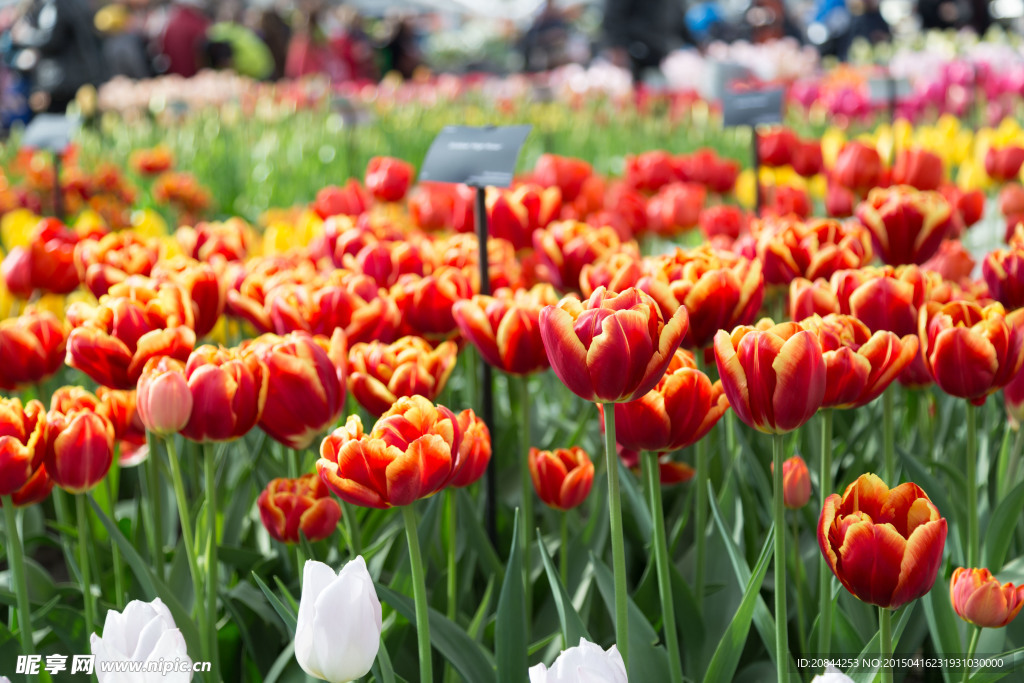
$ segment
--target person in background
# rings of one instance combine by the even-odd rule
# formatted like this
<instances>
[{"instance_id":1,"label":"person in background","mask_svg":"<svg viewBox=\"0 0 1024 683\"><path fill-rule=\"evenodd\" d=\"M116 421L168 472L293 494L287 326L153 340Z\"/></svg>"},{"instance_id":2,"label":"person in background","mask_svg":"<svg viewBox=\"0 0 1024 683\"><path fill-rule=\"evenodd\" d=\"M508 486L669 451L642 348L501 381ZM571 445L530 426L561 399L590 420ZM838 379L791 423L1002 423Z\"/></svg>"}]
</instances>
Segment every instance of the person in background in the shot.
<instances>
[{"instance_id":1,"label":"person in background","mask_svg":"<svg viewBox=\"0 0 1024 683\"><path fill-rule=\"evenodd\" d=\"M320 22L321 2L311 2L300 7L296 14L297 20L289 45L285 67L285 78L295 79L310 75L319 74L324 75L332 81L348 80L349 74L344 63L332 50Z\"/></svg>"},{"instance_id":2,"label":"person in background","mask_svg":"<svg viewBox=\"0 0 1024 683\"><path fill-rule=\"evenodd\" d=\"M863 38L873 45L891 42L892 34L890 27L880 12L878 0L851 0L848 4L851 15L850 29L841 42L839 53L840 59L847 59L852 42L858 38Z\"/></svg>"},{"instance_id":3,"label":"person in background","mask_svg":"<svg viewBox=\"0 0 1024 683\"><path fill-rule=\"evenodd\" d=\"M86 0L33 0L25 6L24 12L11 28L10 36L14 53L13 66L28 77L31 93L29 100L33 111L64 112L80 88L85 85L99 85L107 79L107 72L98 38L94 30L93 15Z\"/></svg>"},{"instance_id":4,"label":"person in background","mask_svg":"<svg viewBox=\"0 0 1024 683\"><path fill-rule=\"evenodd\" d=\"M104 36L103 51L111 76L124 76L136 79L148 78L154 75L148 52L144 26L144 11L147 0L122 0L105 6L96 13L94 22L97 30Z\"/></svg>"},{"instance_id":5,"label":"person in background","mask_svg":"<svg viewBox=\"0 0 1024 683\"><path fill-rule=\"evenodd\" d=\"M541 11L523 36L522 45L525 71L545 71L566 64L568 60L566 52L570 26L565 14L555 6L554 0L546 0Z\"/></svg>"},{"instance_id":6,"label":"person in background","mask_svg":"<svg viewBox=\"0 0 1024 683\"><path fill-rule=\"evenodd\" d=\"M384 64L383 73L395 71L407 80L412 78L416 68L422 64L422 57L417 43L416 34L411 21L408 17L401 15L394 15L389 20L389 31L381 49Z\"/></svg>"},{"instance_id":7,"label":"person in background","mask_svg":"<svg viewBox=\"0 0 1024 683\"><path fill-rule=\"evenodd\" d=\"M275 81L284 77L289 44L292 33L291 28L275 7L268 7L259 11L257 32L266 44L274 60L274 67L270 78Z\"/></svg>"},{"instance_id":8,"label":"person in background","mask_svg":"<svg viewBox=\"0 0 1024 683\"><path fill-rule=\"evenodd\" d=\"M641 80L646 69L657 69L662 61L684 38L681 34L685 27L684 21L676 14L682 8L677 3L666 0L605 0L605 8L602 26L606 56L614 63L631 71L635 83Z\"/></svg>"},{"instance_id":9,"label":"person in background","mask_svg":"<svg viewBox=\"0 0 1024 683\"><path fill-rule=\"evenodd\" d=\"M205 7L205 0L176 0L168 13L167 22L159 39L161 53L166 65L166 73L179 75L183 77L190 77L198 73L201 63L201 58L206 42L206 33L210 25L210 20L204 11Z\"/></svg>"},{"instance_id":10,"label":"person in background","mask_svg":"<svg viewBox=\"0 0 1024 683\"><path fill-rule=\"evenodd\" d=\"M372 43L364 29L362 17L356 9L342 5L337 10L337 18L341 29L331 40L331 48L335 53L345 64L351 79L357 81L375 81L378 77L374 51Z\"/></svg>"},{"instance_id":11,"label":"person in background","mask_svg":"<svg viewBox=\"0 0 1024 683\"><path fill-rule=\"evenodd\" d=\"M208 42L207 53L211 67L217 69L230 68L240 75L259 80L270 79L274 70L274 58L269 48L256 33L238 21L242 14L242 6L236 2L229 2L221 5L217 22L208 28L206 36Z\"/></svg>"}]
</instances>

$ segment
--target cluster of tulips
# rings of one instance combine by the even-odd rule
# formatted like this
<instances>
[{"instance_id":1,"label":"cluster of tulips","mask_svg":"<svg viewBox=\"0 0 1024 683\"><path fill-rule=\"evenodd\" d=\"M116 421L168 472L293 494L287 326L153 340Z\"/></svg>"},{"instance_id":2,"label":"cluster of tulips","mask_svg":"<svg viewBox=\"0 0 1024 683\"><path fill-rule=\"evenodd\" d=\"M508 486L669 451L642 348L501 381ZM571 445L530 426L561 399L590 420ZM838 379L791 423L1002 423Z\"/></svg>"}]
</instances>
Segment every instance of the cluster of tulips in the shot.
<instances>
[{"instance_id":1,"label":"cluster of tulips","mask_svg":"<svg viewBox=\"0 0 1024 683\"><path fill-rule=\"evenodd\" d=\"M975 627L969 660L981 629L1007 626L1024 605L1024 587L999 583L982 564L979 512L977 408L1000 389L1013 420L1024 420L1024 226L984 259L981 280L957 239L981 219L986 194L947 183L942 157L924 148L899 149L890 168L868 140L845 141L836 151L781 128L760 135L760 161L781 179L789 168L806 182L765 186L762 210L751 213L731 203L744 170L708 149L682 156L654 150L626 158L623 178L604 178L583 160L545 154L511 189L486 189L487 266L493 293L482 294L472 188L413 181L414 166L395 157L374 158L361 181L323 188L308 206L275 212L259 231L240 219L195 222L167 234L158 220L123 228L88 216L69 225L13 211L4 216L0 342L0 402L0 488L23 654L36 652L17 511L52 499L59 529L77 529L78 556L64 548L81 590L86 634L99 623L90 538L123 495L136 498L148 555L151 587L169 575L161 498L169 474L192 591L192 604L129 603L123 618L172 630L188 619L192 644L222 681L220 635L232 572L218 558L226 525L218 471L239 452L256 461L272 439L285 475L261 483L253 514L304 576L298 616L263 583L260 587L284 620L293 619L295 657L307 673L335 683L392 670L377 657L383 624L376 586L361 555L358 509L402 509L414 606L389 589L383 600L416 624L420 682L433 681L432 645L452 659L452 624L458 617L457 489L477 490L493 459L516 463L521 480L514 534L498 612L522 614L517 627L501 619L495 636L498 679L526 677L536 561L550 562L531 504L534 495L560 515L559 567L549 578L559 595L564 647L586 634L568 629L569 522L595 485L595 462L579 444L533 441L531 398L547 368L582 402L596 404L602 419L612 582L615 650L608 653L586 639L549 670L542 663L529 671L530 681L581 680L591 666L601 680L647 680L653 665L634 633L620 470L643 470L665 653L662 674L675 683L684 681L679 583L661 487L692 482L693 573L687 601L700 612L708 590L713 431L735 461L754 456L738 444L739 422L772 438L771 527L752 582L739 646L726 637L707 664L719 681L732 679L770 555L774 557L774 624L769 649L780 681L791 679L786 510L809 504L811 471L801 456L788 457L786 436L820 415L818 640L814 651L825 658L832 648L833 575L856 599L879 608L878 644L884 660L893 653L892 612L928 594L945 564L948 518L898 463L894 420L897 380L929 419L930 385L965 402L966 436L961 565L951 576L951 608ZM856 475L838 495L832 452L833 417L880 399L884 407L879 472ZM416 502L436 496L444 500L447 623L431 615L427 576ZM477 386L478 359L507 377L513 450L474 410L492 387ZM1024 149L992 145L983 156L989 180L1007 191L1024 161ZM130 592L123 559L136 552L112 522L114 591L100 596L116 609ZM121 614L111 608L93 654L122 659L150 655L109 636ZM340 572L310 559L340 527L351 562ZM1018 445L1008 451L997 503L1019 496ZM134 155L138 173L168 173L174 162L166 148ZM187 198L189 182L162 175L159 192ZM819 183L828 217L814 217L811 183ZM137 466L139 489L131 492L115 473ZM667 238L691 244L644 256ZM335 654L320 645L333 637L353 643ZM459 393L448 386L457 365L465 366ZM692 466L675 454L693 448ZM800 607L799 640L808 636Z\"/></svg>"}]
</instances>

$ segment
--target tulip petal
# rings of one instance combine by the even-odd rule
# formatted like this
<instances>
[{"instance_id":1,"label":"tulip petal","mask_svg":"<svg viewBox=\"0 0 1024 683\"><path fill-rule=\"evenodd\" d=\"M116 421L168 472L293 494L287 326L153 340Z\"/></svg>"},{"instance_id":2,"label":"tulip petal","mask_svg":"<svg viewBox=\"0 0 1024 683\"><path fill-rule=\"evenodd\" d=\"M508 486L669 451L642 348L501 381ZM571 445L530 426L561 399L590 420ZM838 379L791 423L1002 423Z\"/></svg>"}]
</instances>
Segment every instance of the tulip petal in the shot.
<instances>
[{"instance_id":1,"label":"tulip petal","mask_svg":"<svg viewBox=\"0 0 1024 683\"><path fill-rule=\"evenodd\" d=\"M906 541L903 560L899 575L899 581L890 602L893 607L898 607L922 596L930 590L935 582L942 559L947 530L947 521L943 518L935 521L928 522L917 527Z\"/></svg>"},{"instance_id":2,"label":"tulip petal","mask_svg":"<svg viewBox=\"0 0 1024 683\"><path fill-rule=\"evenodd\" d=\"M787 339L772 364L776 379L772 401L776 432L786 432L797 428L809 420L821 406L825 391L826 373L820 345L814 334L808 331L802 331Z\"/></svg>"},{"instance_id":3,"label":"tulip petal","mask_svg":"<svg viewBox=\"0 0 1024 683\"><path fill-rule=\"evenodd\" d=\"M852 593L863 601L883 607L893 604L894 593L900 584L901 572L907 542L891 524L874 524L869 521L861 521L852 525L847 529L843 544L837 551L838 561L837 570L841 580Z\"/></svg>"},{"instance_id":4,"label":"tulip petal","mask_svg":"<svg viewBox=\"0 0 1024 683\"><path fill-rule=\"evenodd\" d=\"M595 396L587 366L587 351L574 330L574 320L570 313L557 306L548 306L542 309L539 320L541 335L546 353L552 368L561 381L573 392L586 400L593 400Z\"/></svg>"}]
</instances>

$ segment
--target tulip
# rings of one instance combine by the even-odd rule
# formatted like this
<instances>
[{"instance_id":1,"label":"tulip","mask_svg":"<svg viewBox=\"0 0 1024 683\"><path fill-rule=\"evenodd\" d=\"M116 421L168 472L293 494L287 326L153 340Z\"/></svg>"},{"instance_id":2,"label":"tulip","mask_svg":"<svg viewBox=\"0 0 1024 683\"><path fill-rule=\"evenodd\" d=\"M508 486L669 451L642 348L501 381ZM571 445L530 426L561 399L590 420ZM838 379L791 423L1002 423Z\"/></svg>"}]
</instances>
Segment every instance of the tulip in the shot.
<instances>
[{"instance_id":1,"label":"tulip","mask_svg":"<svg viewBox=\"0 0 1024 683\"><path fill-rule=\"evenodd\" d=\"M265 403L258 424L268 435L288 447L297 450L305 449L315 438L336 421L343 411L346 395L347 345L344 333L336 329L330 340L303 332L294 332L284 336L264 335L243 345L242 352L251 349L266 366L268 378Z\"/></svg>"},{"instance_id":2,"label":"tulip","mask_svg":"<svg viewBox=\"0 0 1024 683\"><path fill-rule=\"evenodd\" d=\"M529 669L530 683L627 683L627 673L623 659L614 644L606 651L599 646L581 637L579 645L562 651L550 669L543 663L537 664Z\"/></svg>"},{"instance_id":3,"label":"tulip","mask_svg":"<svg viewBox=\"0 0 1024 683\"><path fill-rule=\"evenodd\" d=\"M309 473L295 479L274 478L258 497L257 504L263 524L272 538L283 543L299 543L301 534L313 542L328 538L335 530L342 514L341 508L337 501L330 497L327 487L316 473Z\"/></svg>"},{"instance_id":4,"label":"tulip","mask_svg":"<svg viewBox=\"0 0 1024 683\"><path fill-rule=\"evenodd\" d=\"M225 309L227 298L226 284L218 270L209 263L193 260L183 256L159 261L152 270L152 277L157 281L168 281L176 283L187 292L193 305L196 336L201 337L207 335L213 330Z\"/></svg>"},{"instance_id":5,"label":"tulip","mask_svg":"<svg viewBox=\"0 0 1024 683\"><path fill-rule=\"evenodd\" d=\"M809 502L811 494L811 485L808 468L803 458L798 455L794 455L783 462L783 480L784 504L787 509L800 509ZM771 471L774 472L774 463L771 463Z\"/></svg>"},{"instance_id":6,"label":"tulip","mask_svg":"<svg viewBox=\"0 0 1024 683\"><path fill-rule=\"evenodd\" d=\"M326 564L314 561L305 562L295 638L295 656L302 669L311 676L334 683L347 683L365 676L371 669L379 648L382 629L382 609L362 555L346 563L337 574Z\"/></svg>"},{"instance_id":7,"label":"tulip","mask_svg":"<svg viewBox=\"0 0 1024 683\"><path fill-rule=\"evenodd\" d=\"M526 375L546 368L549 364L540 331L539 317L542 307L557 303L558 299L552 286L547 284L539 284L528 290L513 291L505 288L497 290L493 296L476 295L472 299L459 301L454 304L452 312L461 333L479 352L485 361L504 372L515 375Z\"/></svg>"},{"instance_id":8,"label":"tulip","mask_svg":"<svg viewBox=\"0 0 1024 683\"><path fill-rule=\"evenodd\" d=\"M857 206L856 214L859 219L870 231L876 252L885 263L896 265L916 263L920 264L932 257L938 250L949 229L951 212L950 206L943 196L936 192L921 192L906 186L897 186L890 188L877 188L871 191L866 200Z\"/></svg>"},{"instance_id":9,"label":"tulip","mask_svg":"<svg viewBox=\"0 0 1024 683\"><path fill-rule=\"evenodd\" d=\"M188 439L201 442L233 440L242 436L255 426L261 417L268 399L269 368L252 350L229 349L205 345L196 349L188 358L185 368L185 373L193 399L192 415L181 433Z\"/></svg>"},{"instance_id":10,"label":"tulip","mask_svg":"<svg viewBox=\"0 0 1024 683\"><path fill-rule=\"evenodd\" d=\"M83 410L64 413L51 410L47 415L45 461L47 472L57 485L72 493L82 493L91 489L105 477L112 463L114 432L111 422L99 413Z\"/></svg>"},{"instance_id":11,"label":"tulip","mask_svg":"<svg viewBox=\"0 0 1024 683\"><path fill-rule=\"evenodd\" d=\"M593 484L594 466L588 454L579 446L543 451L536 448L530 448L528 458L530 475L535 489L539 498L550 507L564 511L578 506L587 498Z\"/></svg>"},{"instance_id":12,"label":"tulip","mask_svg":"<svg viewBox=\"0 0 1024 683\"><path fill-rule=\"evenodd\" d=\"M922 270L936 272L945 280L970 286L971 276L975 266L975 260L959 239L947 239L942 242L937 253L922 265Z\"/></svg>"},{"instance_id":13,"label":"tulip","mask_svg":"<svg viewBox=\"0 0 1024 683\"><path fill-rule=\"evenodd\" d=\"M416 242L404 241L397 242L373 240L358 251L355 255L343 254L341 266L347 269L364 274L371 277L379 287L387 288L396 283L400 276L408 273L418 276L422 276L431 269L430 257L425 248Z\"/></svg>"},{"instance_id":14,"label":"tulip","mask_svg":"<svg viewBox=\"0 0 1024 683\"><path fill-rule=\"evenodd\" d=\"M1002 148L991 147L987 150L984 161L986 173L993 179L999 182L1004 182L1014 179L1019 173L1024 161L1024 148L1016 145L1010 145Z\"/></svg>"},{"instance_id":15,"label":"tulip","mask_svg":"<svg viewBox=\"0 0 1024 683\"><path fill-rule=\"evenodd\" d=\"M763 214L781 217L792 216L803 219L808 217L811 212L811 205L807 192L803 189L787 185L778 185L778 186L766 188L767 199L762 211Z\"/></svg>"},{"instance_id":16,"label":"tulip","mask_svg":"<svg viewBox=\"0 0 1024 683\"><path fill-rule=\"evenodd\" d=\"M1002 628L1014 620L1024 606L1024 585L1015 586L1011 583L1000 584L987 568L971 569L960 567L953 572L950 583L951 602L957 615L973 625L984 628Z\"/></svg>"},{"instance_id":17,"label":"tulip","mask_svg":"<svg viewBox=\"0 0 1024 683\"><path fill-rule=\"evenodd\" d=\"M543 280L552 284L560 290L573 290L579 286L580 275L584 265L594 263L619 251L636 252L635 243L623 243L611 227L594 228L584 223L569 221L553 222L546 229L534 231L533 242L538 259L538 273Z\"/></svg>"},{"instance_id":18,"label":"tulip","mask_svg":"<svg viewBox=\"0 0 1024 683\"><path fill-rule=\"evenodd\" d=\"M1024 331L1021 327L1024 308L1007 315L1002 305L997 303L984 307L974 303L959 301L946 304L928 302L921 310L919 316L919 336L926 366L940 388L951 395L967 399L980 406L988 395L1007 385L1015 376L1024 362Z\"/></svg>"},{"instance_id":19,"label":"tulip","mask_svg":"<svg viewBox=\"0 0 1024 683\"><path fill-rule=\"evenodd\" d=\"M184 363L168 357L152 358L147 364L139 380L136 404L141 419L147 430L161 436L169 435L180 431L188 422L191 416L193 404L193 397L184 373Z\"/></svg>"},{"instance_id":20,"label":"tulip","mask_svg":"<svg viewBox=\"0 0 1024 683\"><path fill-rule=\"evenodd\" d=\"M251 251L256 248L256 237L251 227L241 218L233 217L223 222L198 222L194 228L180 227L174 235L185 254L200 262L209 263L216 261L244 261Z\"/></svg>"},{"instance_id":21,"label":"tulip","mask_svg":"<svg viewBox=\"0 0 1024 683\"><path fill-rule=\"evenodd\" d=\"M164 662L187 660L191 662L184 637L176 625L168 608L158 597L151 602L136 600L130 601L123 611L109 610L106 615L102 636L92 633L90 637L91 652L95 657L95 672L100 683L186 683L193 678L191 667L186 671L175 671L166 673L160 668ZM118 664L124 662L142 662L141 671L150 673L121 673L118 669Z\"/></svg>"},{"instance_id":22,"label":"tulip","mask_svg":"<svg viewBox=\"0 0 1024 683\"><path fill-rule=\"evenodd\" d=\"M66 346L67 326L52 313L31 308L18 317L0 320L0 389L13 390L21 385L38 382L56 372L63 364Z\"/></svg>"},{"instance_id":23,"label":"tulip","mask_svg":"<svg viewBox=\"0 0 1024 683\"><path fill-rule=\"evenodd\" d=\"M644 267L645 263L635 255L623 252L612 254L608 257L591 264L583 265L580 276L580 290L584 296L589 298L598 287L602 286L613 292L618 292L637 285L640 280L645 274ZM555 300L546 303L557 303L557 296Z\"/></svg>"},{"instance_id":24,"label":"tulip","mask_svg":"<svg viewBox=\"0 0 1024 683\"><path fill-rule=\"evenodd\" d=\"M805 222L791 218L755 220L751 228L757 237L756 250L758 258L764 265L764 276L767 284L787 284L798 276L813 280L817 278L827 278L839 270L858 268L867 264L872 257L871 240L869 233L856 223L844 223L831 219L815 219Z\"/></svg>"},{"instance_id":25,"label":"tulip","mask_svg":"<svg viewBox=\"0 0 1024 683\"><path fill-rule=\"evenodd\" d=\"M386 343L394 339L401 324L401 314L393 299L366 276L361 274L350 274L317 290L313 294L309 323L311 332L328 336L332 335L335 329L342 329L351 344L376 340Z\"/></svg>"},{"instance_id":26,"label":"tulip","mask_svg":"<svg viewBox=\"0 0 1024 683\"><path fill-rule=\"evenodd\" d=\"M174 164L174 155L166 145L161 144L152 148L138 149L134 150L129 158L130 165L139 173L143 175L157 175L171 169Z\"/></svg>"},{"instance_id":27,"label":"tulip","mask_svg":"<svg viewBox=\"0 0 1024 683\"><path fill-rule=\"evenodd\" d=\"M457 417L462 436L459 457L462 463L459 471L451 482L452 486L459 488L469 486L481 478L486 470L492 454L492 447L490 433L485 422L477 416L472 409L464 409Z\"/></svg>"},{"instance_id":28,"label":"tulip","mask_svg":"<svg viewBox=\"0 0 1024 683\"><path fill-rule=\"evenodd\" d=\"M458 328L451 311L455 301L471 298L473 294L470 280L462 270L449 266L442 266L429 275L421 278L411 275L402 276L392 288L391 293L402 315L403 322L410 328L409 332L429 338L447 337Z\"/></svg>"},{"instance_id":29,"label":"tulip","mask_svg":"<svg viewBox=\"0 0 1024 683\"><path fill-rule=\"evenodd\" d=\"M354 179L350 179L344 187L332 186L325 187L318 191L316 198L311 207L322 219L337 215L357 216L367 211L369 203L369 198L365 189Z\"/></svg>"},{"instance_id":30,"label":"tulip","mask_svg":"<svg viewBox=\"0 0 1024 683\"><path fill-rule=\"evenodd\" d=\"M680 306L666 322L653 298L634 287L614 295L600 286L586 302L572 296L564 298L555 306L545 306L539 317L541 334L546 352L556 374L572 391L585 400L599 402L622 402L636 400L654 388L667 368L688 327L686 310Z\"/></svg>"},{"instance_id":31,"label":"tulip","mask_svg":"<svg viewBox=\"0 0 1024 683\"><path fill-rule=\"evenodd\" d=\"M1024 421L1024 372L1019 371L1010 382L1004 388L1004 401L1006 410L1012 426L1019 429L1020 424Z\"/></svg>"},{"instance_id":32,"label":"tulip","mask_svg":"<svg viewBox=\"0 0 1024 683\"><path fill-rule=\"evenodd\" d=\"M883 171L881 157L875 149L856 141L851 141L846 144L840 152L831 171L831 177L836 183L857 193L864 193L879 184Z\"/></svg>"},{"instance_id":33,"label":"tulip","mask_svg":"<svg viewBox=\"0 0 1024 683\"><path fill-rule=\"evenodd\" d=\"M591 165L580 159L549 154L543 154L537 161L534 169L533 176L536 182L545 187L557 186L560 190L563 199L567 202L574 202L580 193L586 180L592 176L593 171Z\"/></svg>"},{"instance_id":34,"label":"tulip","mask_svg":"<svg viewBox=\"0 0 1024 683\"><path fill-rule=\"evenodd\" d=\"M692 467L685 463L674 460L670 454L657 454L658 480L662 486L670 486L691 481L696 473ZM620 445L617 449L621 463L639 476L641 473L640 452L625 448Z\"/></svg>"},{"instance_id":35,"label":"tulip","mask_svg":"<svg viewBox=\"0 0 1024 683\"><path fill-rule=\"evenodd\" d=\"M818 140L806 140L800 142L792 149L790 163L796 173L805 178L810 178L822 172L824 163L821 145Z\"/></svg>"},{"instance_id":36,"label":"tulip","mask_svg":"<svg viewBox=\"0 0 1024 683\"><path fill-rule=\"evenodd\" d=\"M705 237L710 240L720 236L727 238L729 242L736 241L746 226L747 218L743 211L737 207L729 205L718 205L709 207L701 211L698 222Z\"/></svg>"},{"instance_id":37,"label":"tulip","mask_svg":"<svg viewBox=\"0 0 1024 683\"><path fill-rule=\"evenodd\" d=\"M376 423L370 433L365 433L359 416L349 416L345 425L333 431L322 441L317 469L327 486L340 498L355 505L385 509L389 507L408 505L421 498L429 497L449 484L459 473L461 466L460 448L462 436L457 417L447 408L434 405L423 396L401 397Z\"/></svg>"},{"instance_id":38,"label":"tulip","mask_svg":"<svg viewBox=\"0 0 1024 683\"><path fill-rule=\"evenodd\" d=\"M350 351L348 361L349 367L348 386L353 395L366 410L374 415L382 415L401 397L419 395L433 401L442 391L456 363L457 345L451 341L442 342L435 350L425 339L414 336L405 336L390 344L376 342L355 344Z\"/></svg>"},{"instance_id":39,"label":"tulip","mask_svg":"<svg viewBox=\"0 0 1024 683\"><path fill-rule=\"evenodd\" d=\"M96 395L99 404L95 410L109 420L113 426L116 441L120 442L121 450L119 463L123 467L133 465L128 459L134 456L144 458L148 451L132 453L133 447L144 446L146 442L146 430L137 408L137 390L115 390L104 387L98 387Z\"/></svg>"},{"instance_id":40,"label":"tulip","mask_svg":"<svg viewBox=\"0 0 1024 683\"><path fill-rule=\"evenodd\" d=\"M981 219L984 213L986 195L981 190L963 191L955 185L947 184L938 188L959 216L962 225L964 229L971 227Z\"/></svg>"},{"instance_id":41,"label":"tulip","mask_svg":"<svg viewBox=\"0 0 1024 683\"><path fill-rule=\"evenodd\" d=\"M530 246L532 242L532 230L530 226L530 218L528 210L523 204L513 197L511 192L490 188L487 194L486 208L488 217L489 236L508 240L519 250Z\"/></svg>"},{"instance_id":42,"label":"tulip","mask_svg":"<svg viewBox=\"0 0 1024 683\"><path fill-rule=\"evenodd\" d=\"M673 236L697 226L705 201L706 191L702 185L691 183L672 183L663 187L647 204L647 227L658 235Z\"/></svg>"},{"instance_id":43,"label":"tulip","mask_svg":"<svg viewBox=\"0 0 1024 683\"><path fill-rule=\"evenodd\" d=\"M866 405L882 394L885 390L917 356L918 342L915 336L907 335L902 338L889 331L871 332L863 322L851 315L831 314L822 318L816 315L801 322L801 326L813 332L820 342L826 369L826 388L821 408L853 408Z\"/></svg>"},{"instance_id":44,"label":"tulip","mask_svg":"<svg viewBox=\"0 0 1024 683\"><path fill-rule=\"evenodd\" d=\"M27 298L36 290L61 294L70 293L78 287L80 280L74 264L74 252L80 237L55 218L47 218L40 221L33 230L27 246L15 246L3 261L2 268L3 278L12 294Z\"/></svg>"},{"instance_id":45,"label":"tulip","mask_svg":"<svg viewBox=\"0 0 1024 683\"><path fill-rule=\"evenodd\" d=\"M941 562L947 531L947 523L925 493L914 483L904 483L891 490L875 474L864 474L847 487L843 495L833 494L827 499L818 523L818 542L827 564L845 588L862 601L890 609L895 609L926 594L934 584Z\"/></svg>"},{"instance_id":46,"label":"tulip","mask_svg":"<svg viewBox=\"0 0 1024 683\"><path fill-rule=\"evenodd\" d=\"M384 202L394 202L401 201L405 196L411 182L414 171L413 166L406 161L392 157L372 157L369 162L366 171L365 183L367 188L377 200Z\"/></svg>"},{"instance_id":47,"label":"tulip","mask_svg":"<svg viewBox=\"0 0 1024 683\"><path fill-rule=\"evenodd\" d=\"M757 137L758 158L761 164L768 167L778 167L790 165L794 151L800 144L800 140L792 130L785 128L778 128L760 133Z\"/></svg>"},{"instance_id":48,"label":"tulip","mask_svg":"<svg viewBox=\"0 0 1024 683\"><path fill-rule=\"evenodd\" d=\"M46 413L44 405L36 400L31 400L23 405L20 399L0 397L0 496L13 495L24 487L41 467L46 445Z\"/></svg>"},{"instance_id":49,"label":"tulip","mask_svg":"<svg viewBox=\"0 0 1024 683\"><path fill-rule=\"evenodd\" d=\"M461 270L469 280L472 291L480 291L479 250L477 235L470 233L464 234L453 234L442 240L434 241L437 262L436 267L450 266ZM489 283L492 290L508 287L518 289L525 286L524 270L528 261L528 255L524 256L522 264L517 257L515 249L509 241L501 238L490 238L487 245L488 255ZM533 280L531 268L531 281Z\"/></svg>"},{"instance_id":50,"label":"tulip","mask_svg":"<svg viewBox=\"0 0 1024 683\"><path fill-rule=\"evenodd\" d=\"M927 191L938 190L943 181L943 163L941 157L924 149L915 148L901 150L898 154L892 173L892 182L897 185L908 185L920 190Z\"/></svg>"},{"instance_id":51,"label":"tulip","mask_svg":"<svg viewBox=\"0 0 1024 683\"><path fill-rule=\"evenodd\" d=\"M796 278L790 281L788 314L791 320L799 321L816 314L822 316L834 313L839 313L840 309L839 299L827 281L819 278L813 282L804 278Z\"/></svg>"},{"instance_id":52,"label":"tulip","mask_svg":"<svg viewBox=\"0 0 1024 683\"><path fill-rule=\"evenodd\" d=\"M982 272L984 279L993 298L1001 303L1009 310L1013 310L1024 307L1024 249L1018 248L999 249L987 254L982 264Z\"/></svg>"},{"instance_id":53,"label":"tulip","mask_svg":"<svg viewBox=\"0 0 1024 683\"><path fill-rule=\"evenodd\" d=\"M129 275L140 275L149 276L160 255L159 243L154 239L145 239L131 230L108 234L98 240L83 240L76 245L74 253L74 261L80 280L85 283L94 296L99 297L108 292L113 284L124 281Z\"/></svg>"},{"instance_id":54,"label":"tulip","mask_svg":"<svg viewBox=\"0 0 1024 683\"><path fill-rule=\"evenodd\" d=\"M39 503L48 498L55 484L46 471L45 463L40 465L22 487L10 494L12 502L14 508L25 507ZM0 507L4 506L0 502Z\"/></svg>"},{"instance_id":55,"label":"tulip","mask_svg":"<svg viewBox=\"0 0 1024 683\"><path fill-rule=\"evenodd\" d=\"M698 441L705 436L724 413L728 405L720 382L713 382L698 369L692 353L677 349L666 372L654 389L635 401L614 404L617 442L627 449L666 452L682 449Z\"/></svg>"},{"instance_id":56,"label":"tulip","mask_svg":"<svg viewBox=\"0 0 1024 683\"><path fill-rule=\"evenodd\" d=\"M719 193L727 193L732 191L741 167L735 160L720 158L715 151L708 149L700 149L690 155L680 157L677 161L677 174L683 181L703 184L711 191Z\"/></svg>"},{"instance_id":57,"label":"tulip","mask_svg":"<svg viewBox=\"0 0 1024 683\"><path fill-rule=\"evenodd\" d=\"M796 323L773 324L768 320L764 329L745 326L736 327L731 334L722 329L716 334L714 345L716 361L729 404L744 423L762 432L778 434L796 429L810 419L821 405L825 395L827 373L821 346L816 336Z\"/></svg>"},{"instance_id":58,"label":"tulip","mask_svg":"<svg viewBox=\"0 0 1024 683\"><path fill-rule=\"evenodd\" d=\"M663 150L653 150L636 155L628 155L625 160L624 178L627 184L635 189L647 192L656 192L666 185L678 179L674 160L668 152Z\"/></svg>"},{"instance_id":59,"label":"tulip","mask_svg":"<svg viewBox=\"0 0 1024 683\"><path fill-rule=\"evenodd\" d=\"M849 189L837 183L829 183L826 191L825 202L825 208L828 216L840 218L852 216L854 212L854 207L857 201L856 195Z\"/></svg>"}]
</instances>

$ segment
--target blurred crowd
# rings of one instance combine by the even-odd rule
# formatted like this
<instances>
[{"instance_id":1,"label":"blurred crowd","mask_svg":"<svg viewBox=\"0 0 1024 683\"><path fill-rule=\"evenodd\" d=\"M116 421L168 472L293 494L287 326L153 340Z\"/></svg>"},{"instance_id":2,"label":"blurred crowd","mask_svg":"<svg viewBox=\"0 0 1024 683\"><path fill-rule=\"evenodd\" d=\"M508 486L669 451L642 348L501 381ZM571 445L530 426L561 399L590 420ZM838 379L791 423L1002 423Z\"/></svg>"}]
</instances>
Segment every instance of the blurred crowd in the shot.
<instances>
[{"instance_id":1,"label":"blurred crowd","mask_svg":"<svg viewBox=\"0 0 1024 683\"><path fill-rule=\"evenodd\" d=\"M358 5L316 0L24 0L0 9L0 51L4 58L0 73L0 115L4 126L39 111L64 111L83 85L99 85L117 76L140 80L167 74L189 78L204 69L229 70L258 81L302 78L316 73L336 82L371 82L393 72L409 80L423 66L439 71L545 71L569 64L586 64L598 59L630 70L635 81L658 69L672 52L682 47L702 49L714 41L763 43L789 37L842 60L858 38L877 45L905 28L969 28L983 34L993 21L989 0L541 0L503 4L503 0L443 1L350 0ZM527 12L514 18L500 14L509 7L529 5ZM1024 0L998 0L990 5L1004 7L1016 1L1024 14Z\"/></svg>"}]
</instances>

